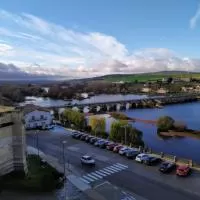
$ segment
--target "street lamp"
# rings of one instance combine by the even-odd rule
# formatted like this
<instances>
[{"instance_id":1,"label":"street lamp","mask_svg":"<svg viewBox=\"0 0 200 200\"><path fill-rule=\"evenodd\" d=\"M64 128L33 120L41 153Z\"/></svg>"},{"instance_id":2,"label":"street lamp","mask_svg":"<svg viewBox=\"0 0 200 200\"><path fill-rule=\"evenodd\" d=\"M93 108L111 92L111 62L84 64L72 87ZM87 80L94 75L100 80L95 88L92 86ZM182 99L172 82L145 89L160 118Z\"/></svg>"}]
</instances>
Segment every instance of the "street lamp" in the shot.
<instances>
[{"instance_id":1,"label":"street lamp","mask_svg":"<svg viewBox=\"0 0 200 200\"><path fill-rule=\"evenodd\" d=\"M121 127L125 128L125 146L127 143L127 129L128 125L125 125Z\"/></svg>"},{"instance_id":2,"label":"street lamp","mask_svg":"<svg viewBox=\"0 0 200 200\"><path fill-rule=\"evenodd\" d=\"M64 175L64 180L66 177L65 164L65 147L66 141L62 141L63 153L63 161Z\"/></svg>"},{"instance_id":3,"label":"street lamp","mask_svg":"<svg viewBox=\"0 0 200 200\"><path fill-rule=\"evenodd\" d=\"M36 133L36 142L37 154L39 158L39 140L38 133L39 135L39 130L36 130L35 135Z\"/></svg>"}]
</instances>

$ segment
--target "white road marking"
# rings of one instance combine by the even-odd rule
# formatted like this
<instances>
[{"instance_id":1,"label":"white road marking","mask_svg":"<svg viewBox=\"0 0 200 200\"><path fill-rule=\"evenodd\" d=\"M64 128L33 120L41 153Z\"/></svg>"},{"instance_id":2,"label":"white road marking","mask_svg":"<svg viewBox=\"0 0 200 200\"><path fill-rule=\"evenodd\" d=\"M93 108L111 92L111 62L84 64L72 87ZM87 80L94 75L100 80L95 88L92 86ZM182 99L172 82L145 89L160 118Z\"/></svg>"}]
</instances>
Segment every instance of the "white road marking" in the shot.
<instances>
[{"instance_id":1,"label":"white road marking","mask_svg":"<svg viewBox=\"0 0 200 200\"><path fill-rule=\"evenodd\" d=\"M93 179L98 180L98 178L90 174L85 175L88 176Z\"/></svg>"},{"instance_id":2,"label":"white road marking","mask_svg":"<svg viewBox=\"0 0 200 200\"><path fill-rule=\"evenodd\" d=\"M107 176L107 175L100 172L100 171L96 171L94 172L102 176Z\"/></svg>"},{"instance_id":3,"label":"white road marking","mask_svg":"<svg viewBox=\"0 0 200 200\"><path fill-rule=\"evenodd\" d=\"M107 175L111 175L111 173L109 172L107 172L103 170L99 170L100 172L106 174Z\"/></svg>"},{"instance_id":4,"label":"white road marking","mask_svg":"<svg viewBox=\"0 0 200 200\"><path fill-rule=\"evenodd\" d=\"M115 164L114 166L119 167L117 168L125 169L129 167L127 167Z\"/></svg>"},{"instance_id":5,"label":"white road marking","mask_svg":"<svg viewBox=\"0 0 200 200\"><path fill-rule=\"evenodd\" d=\"M83 178L90 181L91 182L93 182L95 180L86 176L83 176Z\"/></svg>"},{"instance_id":6,"label":"white road marking","mask_svg":"<svg viewBox=\"0 0 200 200\"><path fill-rule=\"evenodd\" d=\"M119 172L117 171L119 170L113 169L110 167L105 168L113 171L115 172Z\"/></svg>"},{"instance_id":7,"label":"white road marking","mask_svg":"<svg viewBox=\"0 0 200 200\"><path fill-rule=\"evenodd\" d=\"M103 178L103 177L99 175L94 172L92 173L91 174L101 179Z\"/></svg>"},{"instance_id":8,"label":"white road marking","mask_svg":"<svg viewBox=\"0 0 200 200\"><path fill-rule=\"evenodd\" d=\"M85 178L80 178L80 180L88 184L90 183L90 182L84 179Z\"/></svg>"},{"instance_id":9,"label":"white road marking","mask_svg":"<svg viewBox=\"0 0 200 200\"><path fill-rule=\"evenodd\" d=\"M127 168L128 168L128 166L118 163L116 164Z\"/></svg>"},{"instance_id":10,"label":"white road marking","mask_svg":"<svg viewBox=\"0 0 200 200\"><path fill-rule=\"evenodd\" d=\"M103 170L110 173L114 173L116 172L109 169L105 168Z\"/></svg>"},{"instance_id":11,"label":"white road marking","mask_svg":"<svg viewBox=\"0 0 200 200\"><path fill-rule=\"evenodd\" d=\"M110 166L110 168L118 171L121 171L122 169L114 166Z\"/></svg>"}]
</instances>

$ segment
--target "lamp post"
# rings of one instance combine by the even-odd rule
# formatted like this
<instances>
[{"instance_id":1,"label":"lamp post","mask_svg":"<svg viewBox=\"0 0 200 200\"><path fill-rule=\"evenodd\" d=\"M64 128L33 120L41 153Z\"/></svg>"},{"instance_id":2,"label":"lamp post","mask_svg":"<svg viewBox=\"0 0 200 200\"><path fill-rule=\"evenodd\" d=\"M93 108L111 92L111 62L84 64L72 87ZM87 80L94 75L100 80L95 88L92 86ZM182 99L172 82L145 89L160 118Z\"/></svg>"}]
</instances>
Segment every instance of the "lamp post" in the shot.
<instances>
[{"instance_id":1,"label":"lamp post","mask_svg":"<svg viewBox=\"0 0 200 200\"><path fill-rule=\"evenodd\" d=\"M123 125L125 126L121 126L125 129L125 146L127 143L127 129L128 125Z\"/></svg>"},{"instance_id":2,"label":"lamp post","mask_svg":"<svg viewBox=\"0 0 200 200\"><path fill-rule=\"evenodd\" d=\"M36 142L37 154L39 158L39 140L38 133L39 135L39 130L36 130L35 135L36 133Z\"/></svg>"},{"instance_id":3,"label":"lamp post","mask_svg":"<svg viewBox=\"0 0 200 200\"><path fill-rule=\"evenodd\" d=\"M63 161L64 175L64 180L66 177L65 164L65 147L66 141L62 141L63 153Z\"/></svg>"}]
</instances>

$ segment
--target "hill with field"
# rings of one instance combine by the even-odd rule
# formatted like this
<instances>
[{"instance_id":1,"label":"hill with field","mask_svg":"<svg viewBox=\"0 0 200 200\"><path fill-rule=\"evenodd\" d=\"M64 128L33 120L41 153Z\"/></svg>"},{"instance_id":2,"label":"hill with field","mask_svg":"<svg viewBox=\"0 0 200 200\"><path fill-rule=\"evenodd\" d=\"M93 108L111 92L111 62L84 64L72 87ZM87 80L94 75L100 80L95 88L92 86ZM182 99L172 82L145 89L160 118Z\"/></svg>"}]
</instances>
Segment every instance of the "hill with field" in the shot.
<instances>
[{"instance_id":1,"label":"hill with field","mask_svg":"<svg viewBox=\"0 0 200 200\"><path fill-rule=\"evenodd\" d=\"M196 72L177 71L161 71L159 72L150 73L132 74L114 74L102 76L101 79L106 81L117 82L121 81L128 82L139 82L154 81L161 80L164 78L168 78L170 77L179 79L190 78L196 79L200 79L200 73Z\"/></svg>"}]
</instances>

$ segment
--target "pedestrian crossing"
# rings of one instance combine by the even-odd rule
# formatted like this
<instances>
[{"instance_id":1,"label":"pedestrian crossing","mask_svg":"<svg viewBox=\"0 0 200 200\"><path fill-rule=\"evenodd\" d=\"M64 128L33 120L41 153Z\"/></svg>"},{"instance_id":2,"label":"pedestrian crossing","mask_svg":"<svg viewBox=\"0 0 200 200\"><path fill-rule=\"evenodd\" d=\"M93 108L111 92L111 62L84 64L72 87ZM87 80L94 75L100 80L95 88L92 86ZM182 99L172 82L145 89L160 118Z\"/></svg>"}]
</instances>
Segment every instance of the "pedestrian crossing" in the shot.
<instances>
[{"instance_id":1,"label":"pedestrian crossing","mask_svg":"<svg viewBox=\"0 0 200 200\"><path fill-rule=\"evenodd\" d=\"M115 173L119 172L128 168L128 166L118 163L114 164L110 166L104 168L87 174L82 176L81 178L80 176L80 180L88 184L104 178L107 176L111 175Z\"/></svg>"}]
</instances>

